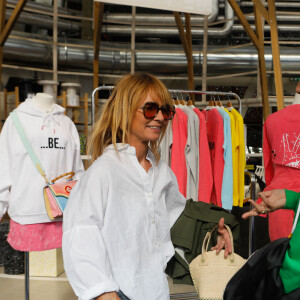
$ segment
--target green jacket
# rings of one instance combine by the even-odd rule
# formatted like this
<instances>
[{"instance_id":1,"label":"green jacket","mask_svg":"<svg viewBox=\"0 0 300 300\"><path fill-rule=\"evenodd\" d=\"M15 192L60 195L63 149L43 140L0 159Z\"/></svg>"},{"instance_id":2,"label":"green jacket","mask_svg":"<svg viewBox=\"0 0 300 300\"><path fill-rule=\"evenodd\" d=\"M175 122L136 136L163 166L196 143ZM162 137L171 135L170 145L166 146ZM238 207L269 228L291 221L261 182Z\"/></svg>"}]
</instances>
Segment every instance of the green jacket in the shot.
<instances>
[{"instance_id":1,"label":"green jacket","mask_svg":"<svg viewBox=\"0 0 300 300\"><path fill-rule=\"evenodd\" d=\"M289 243L289 248L286 253L282 266L280 270L280 275L284 288L285 293L287 294L300 287L300 228L299 223L300 225L299 218L297 224L297 225ZM295 192L286 190L286 202L285 209L292 209L296 212L298 206L300 194Z\"/></svg>"},{"instance_id":2,"label":"green jacket","mask_svg":"<svg viewBox=\"0 0 300 300\"><path fill-rule=\"evenodd\" d=\"M172 278L175 284L188 284L193 285L189 270L189 263L197 256L201 253L202 243L207 232L211 231L214 226L218 223L221 217L224 217L226 223L231 229L233 234L235 245L236 247L236 242L239 236L239 225L234 216L223 209L203 202L196 202L191 199L187 201L186 206L183 212L171 229L171 239L175 249L178 247L183 248L185 260L175 250L175 255L172 257L167 266L166 273ZM209 248L216 244L217 236L217 231L214 232Z\"/></svg>"}]
</instances>

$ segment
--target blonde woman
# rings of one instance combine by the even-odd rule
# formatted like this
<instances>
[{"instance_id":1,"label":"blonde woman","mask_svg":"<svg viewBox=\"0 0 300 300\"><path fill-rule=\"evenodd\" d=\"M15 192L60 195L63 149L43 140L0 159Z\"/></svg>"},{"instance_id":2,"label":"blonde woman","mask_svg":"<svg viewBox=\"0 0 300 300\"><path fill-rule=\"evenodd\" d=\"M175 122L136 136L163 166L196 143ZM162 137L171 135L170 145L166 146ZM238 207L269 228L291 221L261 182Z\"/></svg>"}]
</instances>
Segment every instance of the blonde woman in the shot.
<instances>
[{"instance_id":1,"label":"blonde woman","mask_svg":"<svg viewBox=\"0 0 300 300\"><path fill-rule=\"evenodd\" d=\"M179 192L176 178L170 168L159 159L158 144L164 134L167 124L173 117L175 113L172 100L168 91L161 81L149 74L134 74L123 77L116 86L104 107L100 118L96 124L89 142L89 147L93 163L83 175L72 191L64 216L63 250L65 270L73 289L80 299L115 300L123 299L138 300L165 300L170 299L167 279L164 271L168 261L175 253L170 237L170 229L184 209L186 201ZM220 249L223 245L224 239L219 244Z\"/></svg>"}]
</instances>

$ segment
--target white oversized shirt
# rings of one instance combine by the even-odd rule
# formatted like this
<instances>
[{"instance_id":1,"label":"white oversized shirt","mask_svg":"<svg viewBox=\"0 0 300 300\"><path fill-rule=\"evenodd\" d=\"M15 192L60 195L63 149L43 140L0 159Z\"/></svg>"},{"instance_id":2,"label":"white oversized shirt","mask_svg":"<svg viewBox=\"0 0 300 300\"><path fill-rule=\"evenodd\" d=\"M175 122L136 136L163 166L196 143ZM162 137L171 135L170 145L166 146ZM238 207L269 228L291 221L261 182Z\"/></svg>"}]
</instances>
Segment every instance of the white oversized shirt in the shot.
<instances>
[{"instance_id":1,"label":"white oversized shirt","mask_svg":"<svg viewBox=\"0 0 300 300\"><path fill-rule=\"evenodd\" d=\"M148 151L147 159L151 162L152 166L147 173L137 160L135 148L128 145L117 144L118 154L112 145L108 146L104 152L82 176L72 191L64 214L63 231L63 253L65 270L72 287L79 299L91 299L106 292L122 290L124 294L132 300L170 300L167 278L164 272L167 262L174 254L174 249L170 237L170 229L184 209L186 201L179 191L176 178L170 168L162 161L156 164L152 151Z\"/></svg>"}]
</instances>

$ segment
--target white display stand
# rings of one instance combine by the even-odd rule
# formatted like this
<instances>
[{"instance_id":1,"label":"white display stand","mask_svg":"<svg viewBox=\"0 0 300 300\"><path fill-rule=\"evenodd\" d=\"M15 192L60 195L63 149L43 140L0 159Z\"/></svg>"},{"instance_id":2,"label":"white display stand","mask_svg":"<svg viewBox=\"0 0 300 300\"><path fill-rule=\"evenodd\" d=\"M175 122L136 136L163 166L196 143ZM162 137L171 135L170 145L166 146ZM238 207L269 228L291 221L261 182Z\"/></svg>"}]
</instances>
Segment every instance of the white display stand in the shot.
<instances>
[{"instance_id":1,"label":"white display stand","mask_svg":"<svg viewBox=\"0 0 300 300\"><path fill-rule=\"evenodd\" d=\"M56 277L63 273L64 271L63 259L62 252L62 248L54 249L43 251L34 251L29 253L29 276L38 277Z\"/></svg>"},{"instance_id":2,"label":"white display stand","mask_svg":"<svg viewBox=\"0 0 300 300\"><path fill-rule=\"evenodd\" d=\"M55 102L56 102L57 96L54 91L54 86L56 86L60 83L52 80L41 80L37 82L37 83L43 86L43 93L46 93L52 95Z\"/></svg>"},{"instance_id":3,"label":"white display stand","mask_svg":"<svg viewBox=\"0 0 300 300\"><path fill-rule=\"evenodd\" d=\"M80 106L80 99L78 93L77 95L77 90L79 90L81 86L82 85L78 83L74 83L68 82L66 83L62 83L61 86L67 89L67 105L70 106Z\"/></svg>"}]
</instances>

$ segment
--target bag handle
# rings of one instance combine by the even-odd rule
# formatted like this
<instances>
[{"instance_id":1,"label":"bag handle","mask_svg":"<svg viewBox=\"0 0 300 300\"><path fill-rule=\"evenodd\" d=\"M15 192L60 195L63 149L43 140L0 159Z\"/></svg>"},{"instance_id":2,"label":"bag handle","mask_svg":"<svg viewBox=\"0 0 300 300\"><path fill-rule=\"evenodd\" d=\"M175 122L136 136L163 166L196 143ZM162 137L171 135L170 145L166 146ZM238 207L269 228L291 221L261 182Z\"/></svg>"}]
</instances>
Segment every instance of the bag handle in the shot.
<instances>
[{"instance_id":1,"label":"bag handle","mask_svg":"<svg viewBox=\"0 0 300 300\"><path fill-rule=\"evenodd\" d=\"M203 254L208 251L208 248L212 234L218 227L218 225L217 225L209 232L207 232L202 245L202 254ZM226 229L228 230L230 237L232 248L232 254L234 254L234 248L232 232L229 226L225 224L224 224Z\"/></svg>"},{"instance_id":2,"label":"bag handle","mask_svg":"<svg viewBox=\"0 0 300 300\"><path fill-rule=\"evenodd\" d=\"M69 180L71 180L75 174L74 172L68 172L66 173L61 175L51 181L51 183L56 183L54 182L61 178L68 176L70 176L66 179Z\"/></svg>"},{"instance_id":3,"label":"bag handle","mask_svg":"<svg viewBox=\"0 0 300 300\"><path fill-rule=\"evenodd\" d=\"M33 163L37 170L41 175L43 177L47 184L50 182L47 178L45 172L45 171L42 166L31 145L25 132L17 114L15 110L14 111L10 113L10 115L14 123L16 129L24 146L28 153Z\"/></svg>"}]
</instances>

